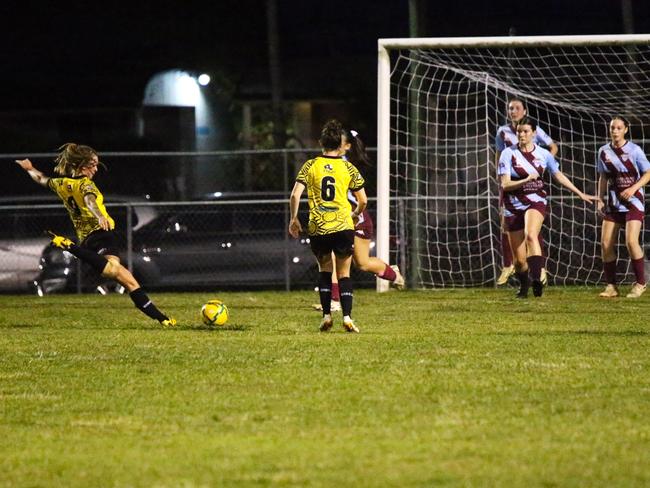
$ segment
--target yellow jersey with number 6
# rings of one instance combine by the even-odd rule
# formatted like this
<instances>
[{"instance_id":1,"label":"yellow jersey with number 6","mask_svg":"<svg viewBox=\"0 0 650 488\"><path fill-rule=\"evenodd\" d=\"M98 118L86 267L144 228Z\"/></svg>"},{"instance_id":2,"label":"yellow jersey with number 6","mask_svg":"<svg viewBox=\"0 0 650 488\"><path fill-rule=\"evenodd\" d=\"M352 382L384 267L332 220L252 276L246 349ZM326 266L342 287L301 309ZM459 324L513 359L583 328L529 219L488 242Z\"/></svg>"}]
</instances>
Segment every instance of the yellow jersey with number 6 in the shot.
<instances>
[{"instance_id":1,"label":"yellow jersey with number 6","mask_svg":"<svg viewBox=\"0 0 650 488\"><path fill-rule=\"evenodd\" d=\"M84 176L78 177L66 177L50 178L47 186L59 196L68 212L73 224L79 243L80 243L92 232L100 229L98 220L92 213L84 201L84 197L89 194L95 195L97 206L102 214L109 220L111 230L115 225L113 219L109 216L103 203L103 196L92 180Z\"/></svg>"},{"instance_id":2,"label":"yellow jersey with number 6","mask_svg":"<svg viewBox=\"0 0 650 488\"><path fill-rule=\"evenodd\" d=\"M365 181L355 166L340 157L324 156L319 156L304 163L298 174L296 181L307 187L310 213L308 235L323 235L341 231L355 229L351 216L352 209L347 197L348 190L357 191L363 188Z\"/></svg>"}]
</instances>

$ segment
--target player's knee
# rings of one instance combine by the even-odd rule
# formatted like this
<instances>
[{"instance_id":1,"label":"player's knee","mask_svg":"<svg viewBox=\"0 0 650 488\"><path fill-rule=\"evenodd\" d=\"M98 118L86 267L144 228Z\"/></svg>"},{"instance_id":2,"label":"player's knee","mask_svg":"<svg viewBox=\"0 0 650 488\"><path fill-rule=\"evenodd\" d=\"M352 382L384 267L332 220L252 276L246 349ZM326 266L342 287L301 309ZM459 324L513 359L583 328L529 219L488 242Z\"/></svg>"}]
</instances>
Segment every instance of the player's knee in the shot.
<instances>
[{"instance_id":1,"label":"player's knee","mask_svg":"<svg viewBox=\"0 0 650 488\"><path fill-rule=\"evenodd\" d=\"M360 270L366 272L370 271L370 263L369 259L356 259L355 257L354 262L355 266Z\"/></svg>"},{"instance_id":2,"label":"player's knee","mask_svg":"<svg viewBox=\"0 0 650 488\"><path fill-rule=\"evenodd\" d=\"M116 279L119 273L121 267L122 267L118 260L111 259L107 259L107 263L102 273L101 272L102 276L112 279Z\"/></svg>"},{"instance_id":3,"label":"player's knee","mask_svg":"<svg viewBox=\"0 0 650 488\"><path fill-rule=\"evenodd\" d=\"M525 237L527 245L530 245L538 242L538 233L526 232Z\"/></svg>"}]
</instances>

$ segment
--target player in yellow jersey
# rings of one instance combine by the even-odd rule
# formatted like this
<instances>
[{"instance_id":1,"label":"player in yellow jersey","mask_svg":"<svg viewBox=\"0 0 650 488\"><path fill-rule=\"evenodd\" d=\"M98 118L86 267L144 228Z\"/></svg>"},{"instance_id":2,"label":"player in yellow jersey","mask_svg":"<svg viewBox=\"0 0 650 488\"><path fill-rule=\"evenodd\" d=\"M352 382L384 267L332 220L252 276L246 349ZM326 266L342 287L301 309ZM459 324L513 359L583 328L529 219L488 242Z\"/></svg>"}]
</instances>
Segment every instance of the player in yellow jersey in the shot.
<instances>
[{"instance_id":1,"label":"player in yellow jersey","mask_svg":"<svg viewBox=\"0 0 650 488\"><path fill-rule=\"evenodd\" d=\"M128 269L121 265L118 255L117 239L113 231L115 224L103 204L103 196L92 180L97 172L100 163L96 151L89 146L67 143L61 147L57 157L55 171L61 177L48 177L34 167L29 159L15 160L35 182L54 191L62 201L69 214L76 232L79 244L60 236L53 235L52 245L66 250L88 264L103 276L115 280L127 289L135 306L148 316L167 326L176 325L176 321L162 313L152 302Z\"/></svg>"},{"instance_id":2,"label":"player in yellow jersey","mask_svg":"<svg viewBox=\"0 0 650 488\"><path fill-rule=\"evenodd\" d=\"M311 248L318 261L319 267L319 292L323 315L320 331L328 331L332 326L331 308L332 275L333 267L332 252L336 257L336 269L339 282L344 329L349 332L359 332L351 316L353 297L353 288L350 276L350 269L354 247L354 223L367 206L367 199L364 188L364 180L356 167L343 158L350 145L346 133L341 123L335 120L329 120L323 127L319 141L323 150L323 154L304 163L297 176L290 198L290 215L289 234L295 238L299 237L302 227L298 218L298 211L301 195L307 188L310 214L308 228ZM348 190L352 191L357 201L354 212L347 196Z\"/></svg>"}]
</instances>

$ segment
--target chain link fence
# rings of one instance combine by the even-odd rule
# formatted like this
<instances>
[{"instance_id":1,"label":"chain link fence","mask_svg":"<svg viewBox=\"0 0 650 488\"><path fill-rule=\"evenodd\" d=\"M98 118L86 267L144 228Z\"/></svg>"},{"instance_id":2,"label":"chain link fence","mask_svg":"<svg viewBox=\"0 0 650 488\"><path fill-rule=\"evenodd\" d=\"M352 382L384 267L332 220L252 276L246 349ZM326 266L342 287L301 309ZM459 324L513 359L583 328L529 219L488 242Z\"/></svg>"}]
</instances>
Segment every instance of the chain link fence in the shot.
<instances>
[{"instance_id":1,"label":"chain link fence","mask_svg":"<svg viewBox=\"0 0 650 488\"><path fill-rule=\"evenodd\" d=\"M309 246L309 238L291 239L287 232L289 217L287 199L266 199L262 200L235 200L212 202L134 202L107 205L108 211L116 219L116 227L123 251L120 257L142 285L148 289L167 290L270 288L292 289L313 287L317 280L317 266ZM114 284L103 280L69 253L50 246L44 231L49 229L70 237L75 237L67 213L61 205L0 205L0 223L5 231L0 247L0 291L44 294L58 292L107 292L116 289ZM357 272L355 278L359 286L373 286L374 276ZM305 224L307 219L305 201L301 217Z\"/></svg>"},{"instance_id":2,"label":"chain link fence","mask_svg":"<svg viewBox=\"0 0 650 488\"><path fill-rule=\"evenodd\" d=\"M123 250L121 258L145 288L165 290L271 288L289 289L313 287L317 279L317 267L307 239L293 240L288 235L288 198L296 174L302 163L318 153L317 149L262 151L162 152L106 152L99 155L108 168L95 177L104 195L107 208L114 219ZM115 286L102 281L70 254L49 246L48 230L71 237L74 232L66 211L54 194L35 185L16 165L2 165L0 180L5 187L0 203L0 293L35 293L109 291ZM28 154L34 165L47 174L52 174L54 153ZM354 276L359 286L374 286L374 275L356 272ZM307 201L301 205L301 220L307 221ZM5 160L23 158L24 154L2 154ZM368 184L374 196L374 179Z\"/></svg>"}]
</instances>

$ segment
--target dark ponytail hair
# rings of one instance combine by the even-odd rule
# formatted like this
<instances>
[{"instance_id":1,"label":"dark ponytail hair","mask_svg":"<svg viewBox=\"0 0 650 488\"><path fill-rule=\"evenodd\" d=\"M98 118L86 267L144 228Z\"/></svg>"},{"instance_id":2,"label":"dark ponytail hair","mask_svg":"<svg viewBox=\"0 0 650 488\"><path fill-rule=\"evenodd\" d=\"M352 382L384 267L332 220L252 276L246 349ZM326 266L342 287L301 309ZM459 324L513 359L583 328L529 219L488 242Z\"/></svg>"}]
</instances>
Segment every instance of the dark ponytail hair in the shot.
<instances>
[{"instance_id":1,"label":"dark ponytail hair","mask_svg":"<svg viewBox=\"0 0 650 488\"><path fill-rule=\"evenodd\" d=\"M517 127L518 127L522 125L528 125L532 127L533 133L537 128L537 124L536 120L531 117L526 116L521 119L521 120L517 122Z\"/></svg>"},{"instance_id":2,"label":"dark ponytail hair","mask_svg":"<svg viewBox=\"0 0 650 488\"><path fill-rule=\"evenodd\" d=\"M325 123L321 131L321 135L319 139L319 143L324 151L332 151L341 147L342 142L342 138L345 133L345 131L341 123L335 119L331 119Z\"/></svg>"},{"instance_id":3,"label":"dark ponytail hair","mask_svg":"<svg viewBox=\"0 0 650 488\"><path fill-rule=\"evenodd\" d=\"M350 148L346 153L346 159L359 169L365 170L372 166L370 159L366 151L366 147L363 141L359 136L357 132L353 130L348 130L346 133L347 139L350 144Z\"/></svg>"},{"instance_id":4,"label":"dark ponytail hair","mask_svg":"<svg viewBox=\"0 0 650 488\"><path fill-rule=\"evenodd\" d=\"M523 108L526 112L527 115L528 113L528 111L526 103L522 98L516 96L512 96L514 97L509 98L507 104L508 105L512 102L519 102L522 104Z\"/></svg>"},{"instance_id":5,"label":"dark ponytail hair","mask_svg":"<svg viewBox=\"0 0 650 488\"><path fill-rule=\"evenodd\" d=\"M615 120L621 120L624 124L625 128L628 128L629 130L630 124L629 122L624 116L620 115L615 115L611 117L610 123Z\"/></svg>"}]
</instances>

